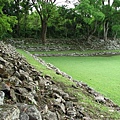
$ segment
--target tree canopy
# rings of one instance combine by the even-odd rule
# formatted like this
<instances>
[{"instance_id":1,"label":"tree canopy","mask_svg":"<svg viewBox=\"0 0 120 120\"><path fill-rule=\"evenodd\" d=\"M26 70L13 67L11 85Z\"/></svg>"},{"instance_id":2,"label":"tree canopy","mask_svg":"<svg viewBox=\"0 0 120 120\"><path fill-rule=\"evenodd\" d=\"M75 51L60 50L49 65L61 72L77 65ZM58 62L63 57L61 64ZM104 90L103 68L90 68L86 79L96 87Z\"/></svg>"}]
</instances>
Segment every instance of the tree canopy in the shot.
<instances>
[{"instance_id":1,"label":"tree canopy","mask_svg":"<svg viewBox=\"0 0 120 120\"><path fill-rule=\"evenodd\" d=\"M7 4L10 4L11 1L5 0L1 0L0 3L0 38L4 38L3 37L8 35L6 34L13 31L12 27L17 23L16 18L16 16L9 16L6 14L4 14L3 8L7 2Z\"/></svg>"},{"instance_id":2,"label":"tree canopy","mask_svg":"<svg viewBox=\"0 0 120 120\"><path fill-rule=\"evenodd\" d=\"M48 37L49 38L75 38L80 39L78 38L83 38L88 41L90 40L92 36L93 36L107 40L108 38L112 38L115 39L120 37L120 0L113 0L113 3L110 2L110 0L104 1L106 0L81 0L77 3L76 3L74 8L70 8L64 5L62 6L57 6L56 4L57 0L1 0L0 3L0 38L9 37L19 37L17 38L23 37L28 38L30 37L37 38L41 39L42 43L45 44Z\"/></svg>"}]
</instances>

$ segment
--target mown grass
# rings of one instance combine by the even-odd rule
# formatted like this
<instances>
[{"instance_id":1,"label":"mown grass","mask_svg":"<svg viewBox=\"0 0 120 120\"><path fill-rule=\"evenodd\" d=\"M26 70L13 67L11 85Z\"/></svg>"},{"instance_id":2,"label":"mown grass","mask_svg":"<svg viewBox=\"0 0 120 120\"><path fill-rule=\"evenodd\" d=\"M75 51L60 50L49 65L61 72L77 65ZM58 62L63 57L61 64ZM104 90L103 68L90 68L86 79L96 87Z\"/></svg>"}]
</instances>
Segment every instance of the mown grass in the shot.
<instances>
[{"instance_id":1,"label":"mown grass","mask_svg":"<svg viewBox=\"0 0 120 120\"><path fill-rule=\"evenodd\" d=\"M86 83L97 91L103 94L107 97L113 100L116 104L120 105L120 99L119 95L120 89L120 82L119 77L120 79L119 70L120 72L119 61L120 58L117 56L113 56L115 57L80 57L80 61L78 58L79 57L72 58L74 57L58 57L60 58L52 57L46 57L42 59L47 60L47 62L49 62L53 64L59 68L63 71L68 73L69 74L75 79L82 81ZM88 53L107 52L120 52L120 50L93 50L83 51L75 50L72 50L68 51L57 51L39 52L30 52L33 53L41 54L43 53L52 54L65 53L63 54L70 53ZM119 59L116 59L117 58ZM115 61L117 62L114 62Z\"/></svg>"},{"instance_id":2,"label":"mown grass","mask_svg":"<svg viewBox=\"0 0 120 120\"><path fill-rule=\"evenodd\" d=\"M86 83L91 87L95 89L97 91L101 93L107 97L113 100L116 104L120 105L120 95L119 97L120 91L120 56L114 56L110 57L42 57L45 61L51 63L62 70L63 71L72 76L74 79L85 82Z\"/></svg>"},{"instance_id":3,"label":"mown grass","mask_svg":"<svg viewBox=\"0 0 120 120\"><path fill-rule=\"evenodd\" d=\"M56 74L51 70L47 69L46 67L41 64L36 60L24 51L19 49L20 50L17 50L19 53L25 56L26 60L38 70L43 72L43 74L50 74L48 75L52 76L53 80L62 86L64 86L63 89L71 95L73 95L77 97L79 101L79 103L83 108L84 106L84 109L85 113L89 114L91 117L92 118L97 120L98 119L102 119L100 120L105 119L114 120L120 119L120 113L115 111L114 112L110 112L108 107L106 107L103 105L96 103L93 98L84 93L81 89L74 89L72 86L74 83L65 78L61 76ZM104 115L104 118L103 117Z\"/></svg>"},{"instance_id":4,"label":"mown grass","mask_svg":"<svg viewBox=\"0 0 120 120\"><path fill-rule=\"evenodd\" d=\"M38 71L43 72L43 75L48 74L50 74L54 80L58 81L57 82L61 81L62 83L62 81L66 84L71 85L74 83L70 83L72 82L65 79L64 77L64 80L62 76L57 76L59 75L55 74L55 72L46 68L44 65L40 64L40 62L36 60L31 56L24 51L25 50L17 49L18 52L25 57L25 58L28 62L29 63L37 69Z\"/></svg>"}]
</instances>

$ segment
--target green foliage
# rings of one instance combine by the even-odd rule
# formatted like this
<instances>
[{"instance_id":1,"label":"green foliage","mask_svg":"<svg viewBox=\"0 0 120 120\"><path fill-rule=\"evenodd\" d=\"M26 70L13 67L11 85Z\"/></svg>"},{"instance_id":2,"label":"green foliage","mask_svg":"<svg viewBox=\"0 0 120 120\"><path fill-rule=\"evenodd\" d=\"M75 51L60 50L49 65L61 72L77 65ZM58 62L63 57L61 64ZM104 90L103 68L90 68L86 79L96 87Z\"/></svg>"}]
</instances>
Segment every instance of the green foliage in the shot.
<instances>
[{"instance_id":1,"label":"green foliage","mask_svg":"<svg viewBox=\"0 0 120 120\"><path fill-rule=\"evenodd\" d=\"M55 19L49 19L48 26L48 32L50 33L52 32L52 34L55 33L55 36L52 37L61 37L65 38L69 37L73 36L71 37L76 37L75 35L77 31L76 28L78 28L77 26L79 25L77 24L81 25L78 23L77 22L78 20L76 16L77 16L77 15L74 10L75 9L67 8L64 6L59 7L61 6L57 7L58 12L57 13L56 17L53 18ZM52 30L53 31L49 30L49 27L53 28L52 29Z\"/></svg>"},{"instance_id":2,"label":"green foliage","mask_svg":"<svg viewBox=\"0 0 120 120\"><path fill-rule=\"evenodd\" d=\"M115 26L120 24L120 0L113 0L113 4L111 5L107 4L103 4L103 0L81 0L76 4L75 8L68 8L65 6L56 6L56 5L53 1L49 0L31 0L33 1L27 0L15 0L17 1L9 0L0 0L0 34L1 38L5 36L9 33L10 34L14 37L38 37L42 36L43 31L46 34L47 31L47 37L54 38L58 37L65 38L80 38L78 37L84 36L83 38L87 39L90 35L99 36L103 38L104 29L106 26L106 31L107 29L107 24L108 26L108 37L114 37L115 34L118 29L118 27L115 31L114 25ZM47 27L43 27L43 23L45 23ZM34 6L36 8L36 12L35 9L33 11ZM117 34L119 38L119 31ZM103 26L105 22L105 27L103 27ZM15 20L17 18L18 22ZM44 30L42 30L46 28L48 29Z\"/></svg>"},{"instance_id":3,"label":"green foliage","mask_svg":"<svg viewBox=\"0 0 120 120\"><path fill-rule=\"evenodd\" d=\"M96 3L96 1L86 0L81 0L79 4L75 7L76 12L78 13L78 17L81 19L82 19L83 22L81 22L81 28L83 32L84 30L83 34L85 35L86 39L88 39L90 35L94 34L98 29L101 30L98 28L102 28L100 26L102 25L99 23L102 23L105 17L105 16L101 11L100 9L101 3L97 1Z\"/></svg>"},{"instance_id":4,"label":"green foliage","mask_svg":"<svg viewBox=\"0 0 120 120\"><path fill-rule=\"evenodd\" d=\"M119 9L120 5L120 0L115 0L113 1L113 5L116 9L118 7Z\"/></svg>"},{"instance_id":5,"label":"green foliage","mask_svg":"<svg viewBox=\"0 0 120 120\"><path fill-rule=\"evenodd\" d=\"M120 25L114 25L113 27L112 25L112 30L116 32L120 32Z\"/></svg>"},{"instance_id":6,"label":"green foliage","mask_svg":"<svg viewBox=\"0 0 120 120\"><path fill-rule=\"evenodd\" d=\"M5 34L9 31L10 32L12 32L12 27L17 23L16 18L15 16L9 16L5 14L4 14L2 10L5 4L3 3L6 2L7 2L7 0L3 2L2 3L0 7L0 38L3 38Z\"/></svg>"},{"instance_id":7,"label":"green foliage","mask_svg":"<svg viewBox=\"0 0 120 120\"><path fill-rule=\"evenodd\" d=\"M113 25L112 28L113 33L115 36L116 37L120 37L120 24L116 25ZM115 37L115 39L116 39L116 38Z\"/></svg>"},{"instance_id":8,"label":"green foliage","mask_svg":"<svg viewBox=\"0 0 120 120\"><path fill-rule=\"evenodd\" d=\"M95 21L99 21L104 20L105 16L99 9L94 6L95 2L94 4L91 4L89 0L84 0L86 1L81 1L81 3L77 6L76 7L76 12L77 10L78 14L80 14L80 15L84 21L86 23L90 25L91 23Z\"/></svg>"},{"instance_id":9,"label":"green foliage","mask_svg":"<svg viewBox=\"0 0 120 120\"><path fill-rule=\"evenodd\" d=\"M42 6L43 8L41 11L41 12L43 16L43 17L47 15L48 19L50 18L54 18L57 12L56 6L52 3L51 2L45 3L47 2L43 2Z\"/></svg>"},{"instance_id":10,"label":"green foliage","mask_svg":"<svg viewBox=\"0 0 120 120\"><path fill-rule=\"evenodd\" d=\"M28 24L27 25L28 29L29 29L32 30L30 29L35 30L39 30L41 27L39 16L36 12L34 12L28 16Z\"/></svg>"},{"instance_id":11,"label":"green foliage","mask_svg":"<svg viewBox=\"0 0 120 120\"><path fill-rule=\"evenodd\" d=\"M22 17L20 21L21 31L22 36L25 32L26 29L26 37L27 36L28 37L32 37L36 38L37 37L38 39L40 32L41 26L39 16L36 12L36 11L33 12L27 16L26 21L26 28L25 27L25 16Z\"/></svg>"},{"instance_id":12,"label":"green foliage","mask_svg":"<svg viewBox=\"0 0 120 120\"><path fill-rule=\"evenodd\" d=\"M47 30L48 24L47 26L48 22L49 18L50 18L54 17L57 10L56 9L56 4L55 6L54 1L50 0L45 1L43 0L32 0L33 5L35 8L39 16L41 21L40 20L41 24L41 39L43 44L47 43L46 42L46 36Z\"/></svg>"}]
</instances>

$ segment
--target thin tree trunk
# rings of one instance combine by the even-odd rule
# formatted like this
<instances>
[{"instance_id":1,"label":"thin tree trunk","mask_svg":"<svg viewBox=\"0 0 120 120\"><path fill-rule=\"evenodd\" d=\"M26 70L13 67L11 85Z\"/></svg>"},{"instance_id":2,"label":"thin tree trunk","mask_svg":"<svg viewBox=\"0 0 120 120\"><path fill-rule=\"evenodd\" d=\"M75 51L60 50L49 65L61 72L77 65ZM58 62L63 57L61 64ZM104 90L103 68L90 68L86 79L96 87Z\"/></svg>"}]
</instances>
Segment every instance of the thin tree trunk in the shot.
<instances>
[{"instance_id":1,"label":"thin tree trunk","mask_svg":"<svg viewBox=\"0 0 120 120\"><path fill-rule=\"evenodd\" d=\"M108 4L110 7L110 0L108 0Z\"/></svg>"},{"instance_id":2,"label":"thin tree trunk","mask_svg":"<svg viewBox=\"0 0 120 120\"><path fill-rule=\"evenodd\" d=\"M26 31L27 19L27 14L25 12L24 24L24 36L26 39Z\"/></svg>"},{"instance_id":3,"label":"thin tree trunk","mask_svg":"<svg viewBox=\"0 0 120 120\"><path fill-rule=\"evenodd\" d=\"M20 20L18 18L17 30L17 36L19 39L20 35Z\"/></svg>"},{"instance_id":4,"label":"thin tree trunk","mask_svg":"<svg viewBox=\"0 0 120 120\"><path fill-rule=\"evenodd\" d=\"M20 10L19 12L20 9L19 8L20 0L18 0L16 1L17 9L17 21L18 19L17 28L17 37L20 37Z\"/></svg>"},{"instance_id":5,"label":"thin tree trunk","mask_svg":"<svg viewBox=\"0 0 120 120\"><path fill-rule=\"evenodd\" d=\"M97 27L97 21L95 21L95 23L94 30L90 31L92 32L88 31L88 35L87 40L89 43L92 36L96 31ZM89 29L88 28L88 30L89 30Z\"/></svg>"},{"instance_id":6,"label":"thin tree trunk","mask_svg":"<svg viewBox=\"0 0 120 120\"><path fill-rule=\"evenodd\" d=\"M104 0L102 0L102 4L104 5Z\"/></svg>"},{"instance_id":7,"label":"thin tree trunk","mask_svg":"<svg viewBox=\"0 0 120 120\"><path fill-rule=\"evenodd\" d=\"M116 40L117 34L117 30L116 32L113 39Z\"/></svg>"},{"instance_id":8,"label":"thin tree trunk","mask_svg":"<svg viewBox=\"0 0 120 120\"><path fill-rule=\"evenodd\" d=\"M47 27L47 21L46 20L42 20L41 22L42 28L42 36L41 34L42 38L42 43L45 44L46 43L46 39Z\"/></svg>"},{"instance_id":9,"label":"thin tree trunk","mask_svg":"<svg viewBox=\"0 0 120 120\"><path fill-rule=\"evenodd\" d=\"M109 29L108 25L110 24L108 22L104 22L104 40L107 41L108 29Z\"/></svg>"}]
</instances>

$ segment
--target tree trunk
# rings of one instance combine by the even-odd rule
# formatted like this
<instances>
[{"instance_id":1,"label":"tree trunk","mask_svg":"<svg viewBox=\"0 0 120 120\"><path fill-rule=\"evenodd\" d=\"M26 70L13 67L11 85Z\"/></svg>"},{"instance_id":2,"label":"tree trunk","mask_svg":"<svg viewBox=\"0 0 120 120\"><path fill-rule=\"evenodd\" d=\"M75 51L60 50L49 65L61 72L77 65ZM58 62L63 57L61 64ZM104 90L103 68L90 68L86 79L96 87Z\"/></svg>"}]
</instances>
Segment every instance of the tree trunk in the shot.
<instances>
[{"instance_id":1,"label":"tree trunk","mask_svg":"<svg viewBox=\"0 0 120 120\"><path fill-rule=\"evenodd\" d=\"M17 19L18 20L17 29L17 36L19 39L20 35L20 21L21 20Z\"/></svg>"},{"instance_id":2,"label":"tree trunk","mask_svg":"<svg viewBox=\"0 0 120 120\"><path fill-rule=\"evenodd\" d=\"M104 5L104 0L102 0L102 4Z\"/></svg>"},{"instance_id":3,"label":"tree trunk","mask_svg":"<svg viewBox=\"0 0 120 120\"><path fill-rule=\"evenodd\" d=\"M42 43L45 44L46 43L46 39L47 27L47 21L46 20L42 20L41 22L42 28L42 33L41 37L42 39Z\"/></svg>"},{"instance_id":4,"label":"tree trunk","mask_svg":"<svg viewBox=\"0 0 120 120\"><path fill-rule=\"evenodd\" d=\"M27 20L27 14L25 12L24 21L24 36L26 39L26 32Z\"/></svg>"},{"instance_id":5,"label":"tree trunk","mask_svg":"<svg viewBox=\"0 0 120 120\"><path fill-rule=\"evenodd\" d=\"M88 27L88 32L87 39L88 43L89 43L92 36L96 31L98 23L97 25L97 21L95 21L94 28L94 29L90 31Z\"/></svg>"},{"instance_id":6,"label":"tree trunk","mask_svg":"<svg viewBox=\"0 0 120 120\"><path fill-rule=\"evenodd\" d=\"M107 38L108 32L109 26L108 28L109 23L105 21L104 24L104 40L107 41Z\"/></svg>"},{"instance_id":7,"label":"tree trunk","mask_svg":"<svg viewBox=\"0 0 120 120\"><path fill-rule=\"evenodd\" d=\"M20 9L19 8L20 0L16 0L17 10L17 21L18 19L17 28L17 37L20 37Z\"/></svg>"},{"instance_id":8,"label":"tree trunk","mask_svg":"<svg viewBox=\"0 0 120 120\"><path fill-rule=\"evenodd\" d=\"M116 31L113 39L116 40L117 35L117 31Z\"/></svg>"},{"instance_id":9,"label":"tree trunk","mask_svg":"<svg viewBox=\"0 0 120 120\"><path fill-rule=\"evenodd\" d=\"M110 0L108 0L108 4L110 7Z\"/></svg>"}]
</instances>

